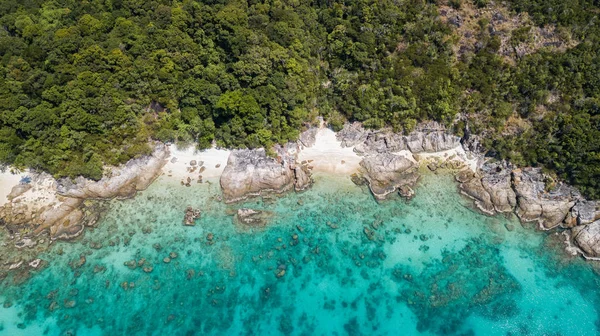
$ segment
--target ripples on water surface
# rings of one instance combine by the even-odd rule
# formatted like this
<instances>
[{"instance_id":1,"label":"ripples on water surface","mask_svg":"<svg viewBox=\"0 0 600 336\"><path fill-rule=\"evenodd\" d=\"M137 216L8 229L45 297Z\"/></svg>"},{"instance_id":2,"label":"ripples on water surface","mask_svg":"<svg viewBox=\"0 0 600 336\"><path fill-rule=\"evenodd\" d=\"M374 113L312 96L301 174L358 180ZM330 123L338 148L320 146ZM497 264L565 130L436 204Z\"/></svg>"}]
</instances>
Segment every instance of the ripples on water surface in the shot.
<instances>
[{"instance_id":1,"label":"ripples on water surface","mask_svg":"<svg viewBox=\"0 0 600 336\"><path fill-rule=\"evenodd\" d=\"M133 200L115 201L99 226L76 243L58 243L43 257L51 264L20 286L4 285L0 291L0 335L289 335L597 335L600 277L582 260L563 261L553 237L524 228L512 218L482 216L469 208L469 202L460 198L450 175L429 175L424 177L413 201L392 200L378 205L366 191L351 184L347 178L318 177L313 190L300 194L290 194L271 202L248 202L242 206L269 210L275 214L265 230L249 230L234 226L231 213L243 205L227 206L209 199L219 193L217 184L186 187L160 180ZM182 226L183 211L188 204L204 210L195 228ZM79 267L80 256L85 256L85 263ZM212 245L205 236L214 234ZM173 252L170 263L163 262Z\"/></svg>"}]
</instances>

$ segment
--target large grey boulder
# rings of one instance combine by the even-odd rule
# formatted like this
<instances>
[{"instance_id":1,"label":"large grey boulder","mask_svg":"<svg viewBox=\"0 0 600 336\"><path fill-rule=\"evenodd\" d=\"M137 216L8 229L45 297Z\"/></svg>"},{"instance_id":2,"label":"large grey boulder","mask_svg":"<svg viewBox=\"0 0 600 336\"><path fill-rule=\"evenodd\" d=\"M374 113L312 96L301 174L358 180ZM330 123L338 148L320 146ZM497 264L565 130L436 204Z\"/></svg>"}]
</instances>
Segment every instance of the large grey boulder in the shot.
<instances>
[{"instance_id":1,"label":"large grey boulder","mask_svg":"<svg viewBox=\"0 0 600 336\"><path fill-rule=\"evenodd\" d=\"M572 188L566 185L562 184L549 193L545 189L545 178L539 168L525 168L513 170L513 185L517 198L518 205L516 213L522 221L537 221L542 229L551 229L560 225L565 219L576 202L579 196L577 192Z\"/></svg>"},{"instance_id":2,"label":"large grey boulder","mask_svg":"<svg viewBox=\"0 0 600 336\"><path fill-rule=\"evenodd\" d=\"M496 211L501 213L514 211L513 210L517 204L516 195L512 187L511 167L502 162L500 162L486 167L488 171L481 179L482 186L487 191L490 196L490 200L495 210Z\"/></svg>"},{"instance_id":3,"label":"large grey boulder","mask_svg":"<svg viewBox=\"0 0 600 336\"><path fill-rule=\"evenodd\" d=\"M397 191L403 187L407 187L411 188L415 184L419 177L417 170L417 165L413 162L405 157L388 153L382 154L368 155L362 160L360 164L362 168L364 177L367 181L371 191L375 197L380 200L385 199L387 195Z\"/></svg>"},{"instance_id":4,"label":"large grey boulder","mask_svg":"<svg viewBox=\"0 0 600 336\"><path fill-rule=\"evenodd\" d=\"M563 226L567 228L573 227L577 225L585 225L600 219L600 206L599 202L595 201L591 201L580 199L575 204L566 218Z\"/></svg>"},{"instance_id":5,"label":"large grey boulder","mask_svg":"<svg viewBox=\"0 0 600 336\"><path fill-rule=\"evenodd\" d=\"M573 242L581 251L583 255L587 258L591 258L596 259L600 258L600 221L596 221L589 224L576 226L572 229L571 238Z\"/></svg>"},{"instance_id":6,"label":"large grey boulder","mask_svg":"<svg viewBox=\"0 0 600 336\"><path fill-rule=\"evenodd\" d=\"M81 177L76 178L74 183L67 179L58 180L57 193L63 196L84 199L108 199L116 197L120 197L125 198L134 196L137 191L145 190L161 173L169 155L168 149L164 144L160 144L155 147L152 155L128 161L125 165L113 168L98 181L94 181Z\"/></svg>"}]
</instances>

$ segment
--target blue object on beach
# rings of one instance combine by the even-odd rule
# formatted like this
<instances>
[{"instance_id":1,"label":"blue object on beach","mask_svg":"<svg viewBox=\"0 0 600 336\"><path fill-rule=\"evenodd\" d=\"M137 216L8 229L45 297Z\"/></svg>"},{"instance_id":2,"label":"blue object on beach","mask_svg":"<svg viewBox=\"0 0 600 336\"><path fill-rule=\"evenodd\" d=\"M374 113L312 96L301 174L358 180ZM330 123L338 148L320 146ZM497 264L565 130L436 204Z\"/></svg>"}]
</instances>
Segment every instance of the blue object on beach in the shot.
<instances>
[{"instance_id":1,"label":"blue object on beach","mask_svg":"<svg viewBox=\"0 0 600 336\"><path fill-rule=\"evenodd\" d=\"M31 181L31 177L29 176L26 176L22 178L21 177L20 184L29 184Z\"/></svg>"}]
</instances>

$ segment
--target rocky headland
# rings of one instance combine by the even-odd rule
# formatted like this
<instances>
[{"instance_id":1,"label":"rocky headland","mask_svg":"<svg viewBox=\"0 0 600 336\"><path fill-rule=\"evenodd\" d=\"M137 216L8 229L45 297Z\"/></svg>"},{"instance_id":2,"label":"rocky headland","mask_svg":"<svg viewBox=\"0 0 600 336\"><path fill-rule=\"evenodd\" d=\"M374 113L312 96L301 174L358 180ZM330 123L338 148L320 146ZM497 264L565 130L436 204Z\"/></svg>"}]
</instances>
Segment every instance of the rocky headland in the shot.
<instances>
[{"instance_id":1,"label":"rocky headland","mask_svg":"<svg viewBox=\"0 0 600 336\"><path fill-rule=\"evenodd\" d=\"M21 250L19 258L26 258L30 254L34 255L45 249L51 242L59 239L68 240L79 236L86 227L94 226L105 206L102 201L117 197L122 198L134 196L136 192L147 188L161 173L169 153L165 145L157 144L152 155L132 160L121 166L108 169L103 178L97 182L79 177L73 181L66 179L57 180L45 173L30 172L27 179L14 186L8 196L8 201L0 207L0 226L7 230L9 242L3 242L3 266L11 267L19 262L9 256L13 247Z\"/></svg>"},{"instance_id":2,"label":"rocky headland","mask_svg":"<svg viewBox=\"0 0 600 336\"><path fill-rule=\"evenodd\" d=\"M506 162L491 162L485 164L476 172L463 171L456 175L461 193L473 199L477 208L489 215L506 212L514 212L522 222L535 222L540 230L560 229L568 236L569 249L580 253L587 259L600 259L600 206L598 202L586 200L576 189L543 173L540 168L517 168Z\"/></svg>"},{"instance_id":3,"label":"rocky headland","mask_svg":"<svg viewBox=\"0 0 600 336\"><path fill-rule=\"evenodd\" d=\"M454 170L469 169L474 170L480 158L464 150L461 145L460 138L451 134L442 125L432 122L420 125L412 132L407 135L396 133L389 129L377 130L367 130L359 123L346 124L344 128L336 135L343 147L353 147L354 152L363 157L360 163L360 168L355 176L355 180L365 179L372 193L377 200L383 200L396 194L408 198L414 195L413 189L419 178L419 167L426 166L433 171L439 168L449 168Z\"/></svg>"}]
</instances>

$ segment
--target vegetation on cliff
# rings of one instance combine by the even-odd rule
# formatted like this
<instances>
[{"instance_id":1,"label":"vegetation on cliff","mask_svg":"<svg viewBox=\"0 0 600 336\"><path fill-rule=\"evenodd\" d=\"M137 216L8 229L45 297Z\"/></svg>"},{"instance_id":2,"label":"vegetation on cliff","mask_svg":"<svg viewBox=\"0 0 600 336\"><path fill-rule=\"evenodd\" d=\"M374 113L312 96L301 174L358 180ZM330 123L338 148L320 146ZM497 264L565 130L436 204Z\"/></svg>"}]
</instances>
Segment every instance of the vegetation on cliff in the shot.
<instances>
[{"instance_id":1,"label":"vegetation on cliff","mask_svg":"<svg viewBox=\"0 0 600 336\"><path fill-rule=\"evenodd\" d=\"M225 147L265 147L295 139L304 124L323 114L335 128L348 119L361 121L368 127L392 126L397 131L410 131L419 121L433 119L453 126L460 134L468 124L470 132L484 135L484 144L493 154L526 165L544 165L575 184L592 197L600 197L600 26L598 5L589 0L568 1L510 0L506 8L486 0L364 0L360 1L242 0L114 0L92 1L60 0L0 0L0 162L46 170L57 176L101 177L103 164L119 164L135 156L149 152L148 139L195 142L203 149L214 141Z\"/></svg>"}]
</instances>

